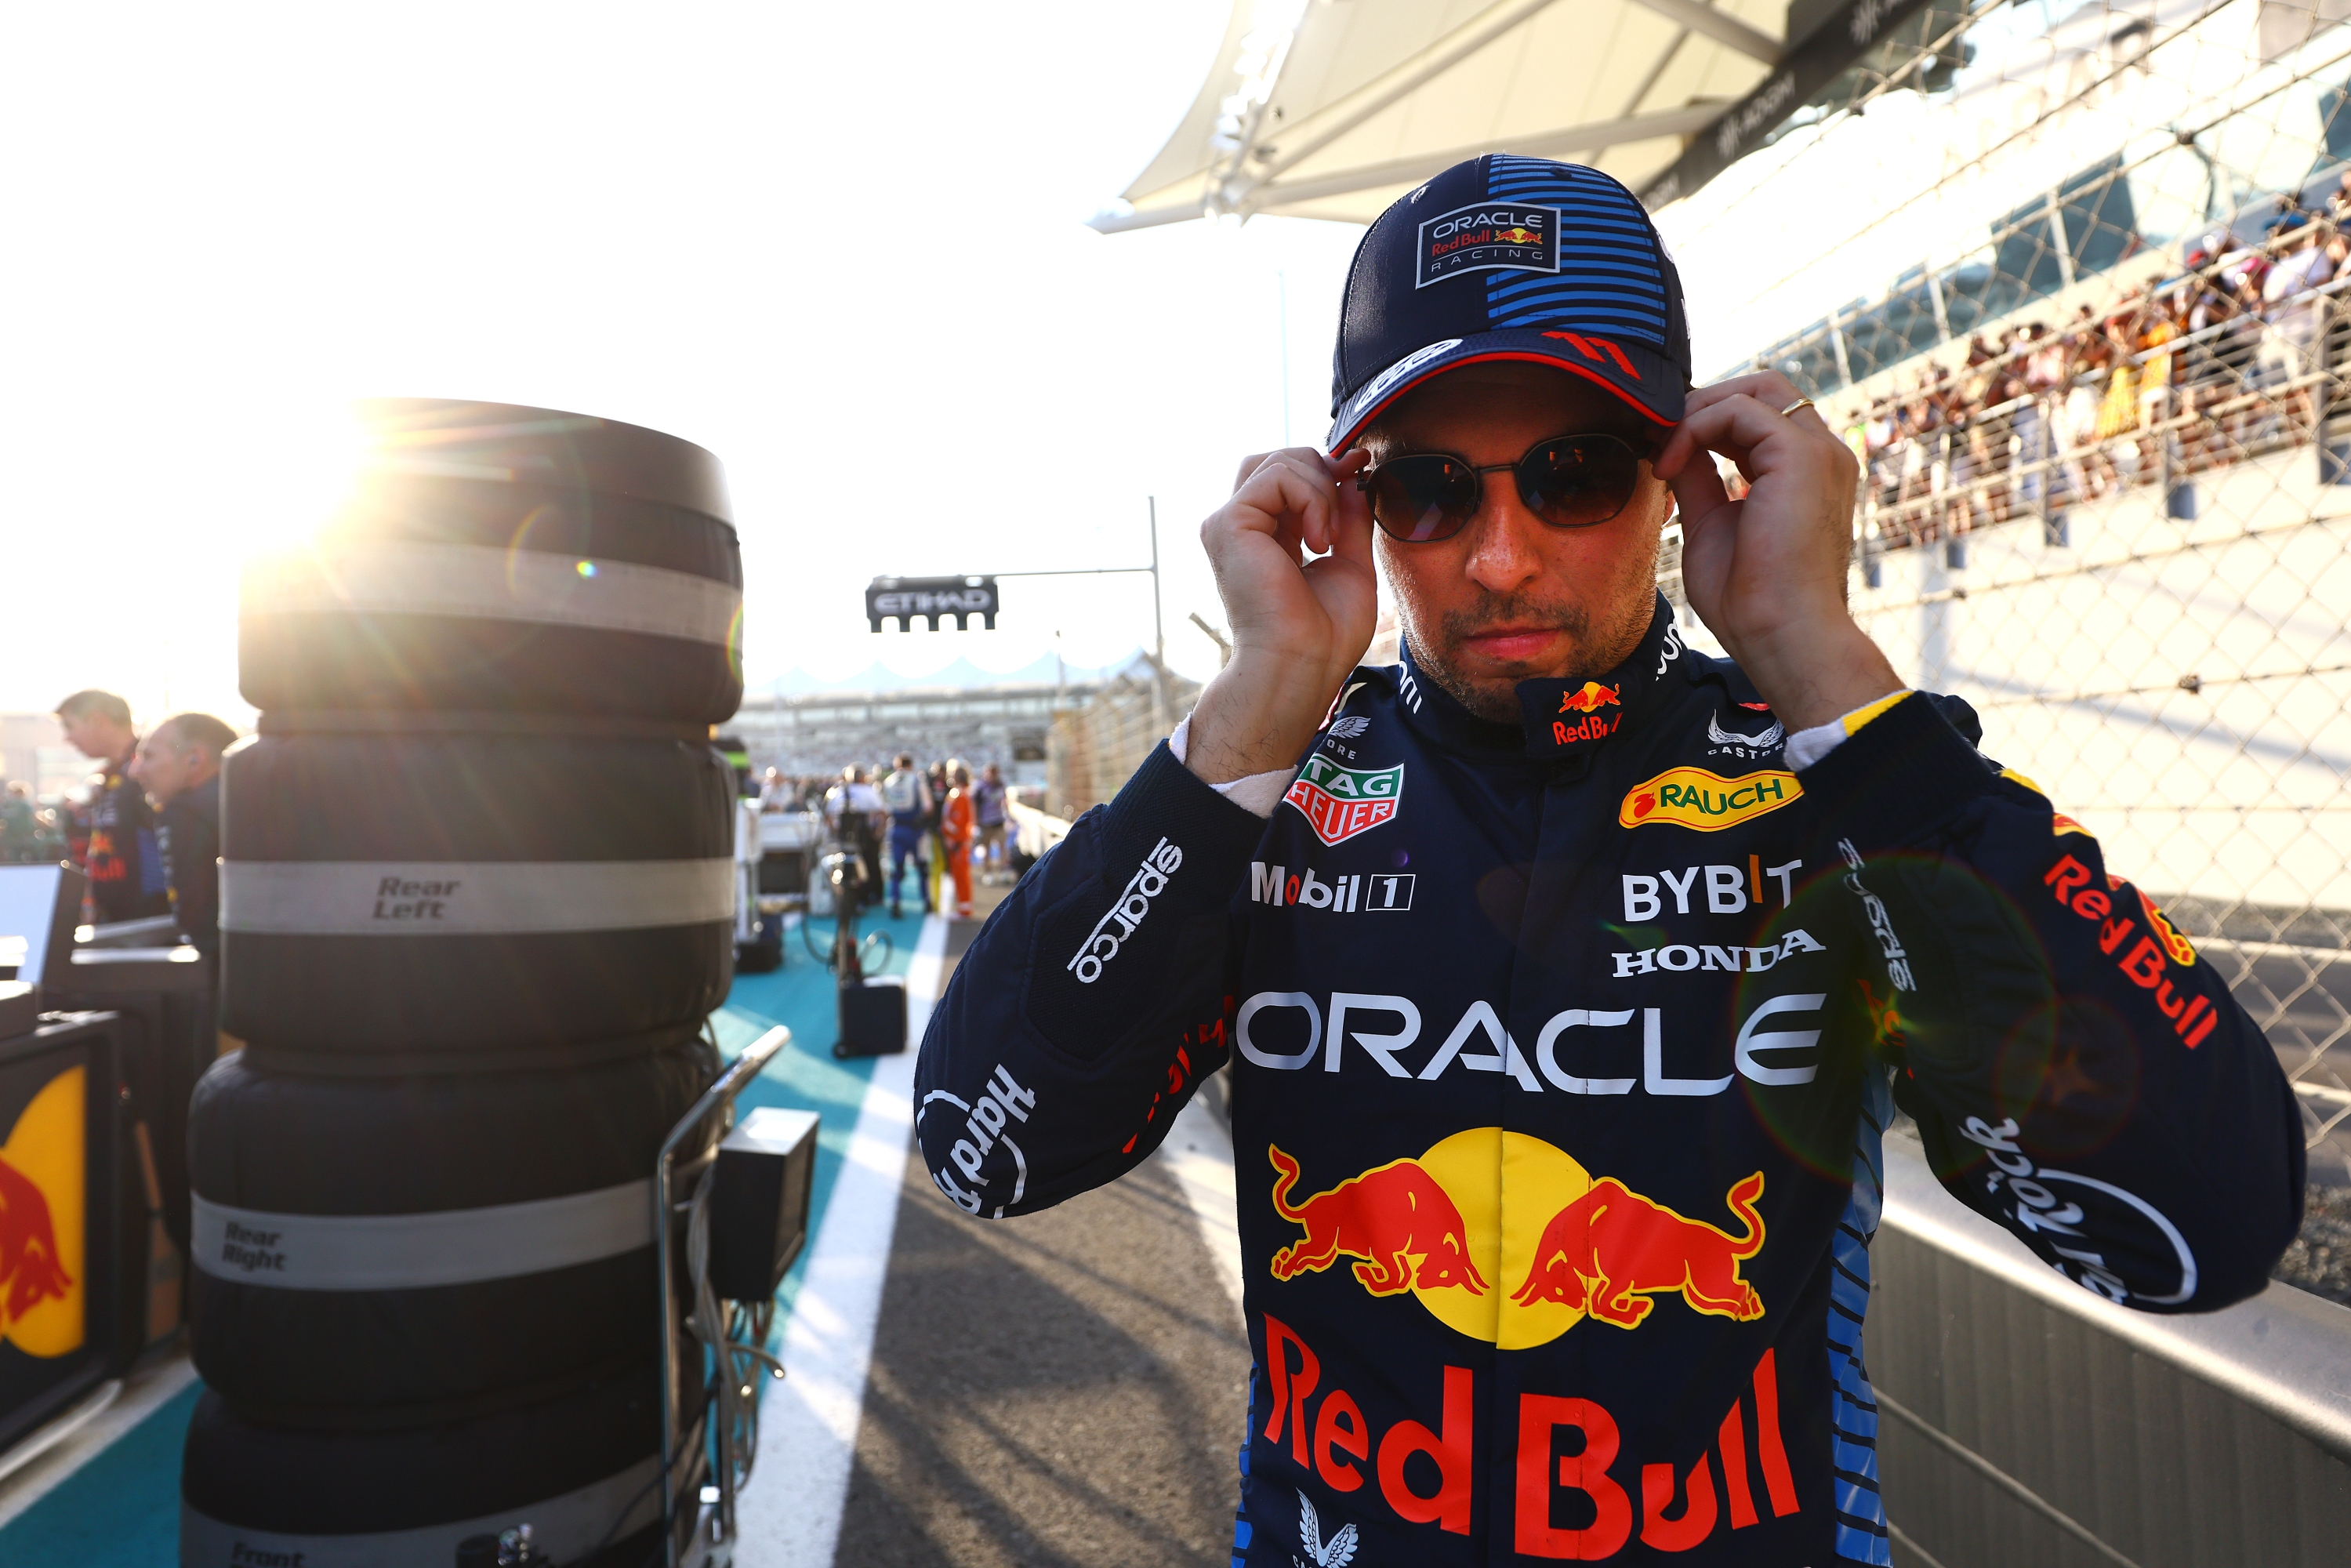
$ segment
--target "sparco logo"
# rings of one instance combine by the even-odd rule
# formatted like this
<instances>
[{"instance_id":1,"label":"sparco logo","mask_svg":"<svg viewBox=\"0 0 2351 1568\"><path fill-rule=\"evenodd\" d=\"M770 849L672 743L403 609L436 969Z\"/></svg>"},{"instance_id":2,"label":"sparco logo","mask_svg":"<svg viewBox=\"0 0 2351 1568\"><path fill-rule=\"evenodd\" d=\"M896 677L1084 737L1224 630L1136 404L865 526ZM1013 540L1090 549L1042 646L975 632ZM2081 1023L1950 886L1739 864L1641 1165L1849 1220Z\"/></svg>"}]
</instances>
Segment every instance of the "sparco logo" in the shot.
<instances>
[{"instance_id":1,"label":"sparco logo","mask_svg":"<svg viewBox=\"0 0 2351 1568\"><path fill-rule=\"evenodd\" d=\"M1109 910L1097 924L1066 967L1083 984L1092 984L1149 912L1150 902L1165 890L1168 879L1182 864L1183 852L1162 836ZM1116 923L1116 931L1105 929Z\"/></svg>"}]
</instances>

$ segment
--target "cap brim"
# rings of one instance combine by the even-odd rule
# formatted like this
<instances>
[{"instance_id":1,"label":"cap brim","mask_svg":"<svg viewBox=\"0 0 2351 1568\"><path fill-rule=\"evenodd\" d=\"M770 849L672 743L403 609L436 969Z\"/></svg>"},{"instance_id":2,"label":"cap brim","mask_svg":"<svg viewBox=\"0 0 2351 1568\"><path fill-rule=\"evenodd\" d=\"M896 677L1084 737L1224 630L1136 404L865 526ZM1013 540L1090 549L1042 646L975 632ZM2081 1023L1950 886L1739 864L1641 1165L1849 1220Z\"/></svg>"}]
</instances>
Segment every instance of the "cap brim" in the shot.
<instances>
[{"instance_id":1,"label":"cap brim","mask_svg":"<svg viewBox=\"0 0 2351 1568\"><path fill-rule=\"evenodd\" d=\"M1424 348L1377 375L1342 404L1324 449L1334 455L1344 451L1380 413L1416 388L1437 376L1472 363L1517 361L1544 364L1595 384L1656 425L1669 427L1679 423L1685 411L1686 386L1659 352L1643 344L1554 330L1516 329L1482 333Z\"/></svg>"}]
</instances>

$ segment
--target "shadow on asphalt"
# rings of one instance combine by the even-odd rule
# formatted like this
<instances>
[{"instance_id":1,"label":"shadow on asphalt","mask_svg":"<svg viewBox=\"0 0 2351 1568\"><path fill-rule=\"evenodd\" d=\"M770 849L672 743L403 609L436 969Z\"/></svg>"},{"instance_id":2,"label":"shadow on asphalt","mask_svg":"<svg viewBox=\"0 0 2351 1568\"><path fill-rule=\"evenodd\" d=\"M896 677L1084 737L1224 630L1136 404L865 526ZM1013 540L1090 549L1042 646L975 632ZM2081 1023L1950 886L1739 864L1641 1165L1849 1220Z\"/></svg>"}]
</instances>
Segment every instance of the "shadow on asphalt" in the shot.
<instances>
[{"instance_id":1,"label":"shadow on asphalt","mask_svg":"<svg viewBox=\"0 0 2351 1568\"><path fill-rule=\"evenodd\" d=\"M1229 1563L1249 1354L1238 1314L1220 1286L1181 1192L1155 1160L1110 1186L1027 1218L987 1222L968 1219L937 1196L917 1157L909 1160L837 1560L845 1568L925 1564L1149 1568Z\"/></svg>"}]
</instances>

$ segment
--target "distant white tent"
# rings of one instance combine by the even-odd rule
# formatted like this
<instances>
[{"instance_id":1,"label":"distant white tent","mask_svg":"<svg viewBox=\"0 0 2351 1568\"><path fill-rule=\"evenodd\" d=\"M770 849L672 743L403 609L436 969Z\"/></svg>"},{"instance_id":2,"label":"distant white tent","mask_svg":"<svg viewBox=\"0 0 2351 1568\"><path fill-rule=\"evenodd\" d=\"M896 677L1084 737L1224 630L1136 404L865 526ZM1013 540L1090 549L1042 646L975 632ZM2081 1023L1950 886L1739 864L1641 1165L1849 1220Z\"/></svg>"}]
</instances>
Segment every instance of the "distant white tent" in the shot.
<instances>
[{"instance_id":1,"label":"distant white tent","mask_svg":"<svg viewBox=\"0 0 2351 1568\"><path fill-rule=\"evenodd\" d=\"M1113 207L1091 221L1105 234L1217 214L1274 214L1365 223L1410 187L1456 162L1489 151L1570 159L1604 169L1638 192L1674 167L1692 135L1716 126L1741 100L1767 87L1782 57L1785 0L1238 0L1208 78L1175 134ZM1795 9L1826 22L1844 7L1799 2Z\"/></svg>"},{"instance_id":2,"label":"distant white tent","mask_svg":"<svg viewBox=\"0 0 2351 1568\"><path fill-rule=\"evenodd\" d=\"M1995 8L1993 0L1237 0L1210 74L1175 134L1118 202L1090 222L1105 234L1207 216L1270 214L1366 223L1401 194L1451 164L1489 151L1596 165L1622 181L1653 211L1695 192L1798 115L1815 120L1896 89L1947 86L1968 18ZM2265 4L2341 8L2351 0L2265 0Z\"/></svg>"}]
</instances>

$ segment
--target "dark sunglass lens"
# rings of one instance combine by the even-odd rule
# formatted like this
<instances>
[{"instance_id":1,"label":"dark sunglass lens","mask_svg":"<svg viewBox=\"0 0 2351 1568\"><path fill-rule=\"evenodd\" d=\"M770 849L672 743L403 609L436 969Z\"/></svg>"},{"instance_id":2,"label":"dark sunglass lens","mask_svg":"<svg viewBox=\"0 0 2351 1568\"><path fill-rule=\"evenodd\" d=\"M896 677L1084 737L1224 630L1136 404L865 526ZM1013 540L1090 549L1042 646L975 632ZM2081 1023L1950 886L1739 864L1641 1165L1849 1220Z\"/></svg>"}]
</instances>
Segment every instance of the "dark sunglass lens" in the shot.
<instances>
[{"instance_id":1,"label":"dark sunglass lens","mask_svg":"<svg viewBox=\"0 0 2351 1568\"><path fill-rule=\"evenodd\" d=\"M1458 460L1439 455L1422 455L1394 459L1372 471L1369 488L1374 519L1385 532L1401 542L1427 542L1451 536L1476 512L1479 499L1479 477Z\"/></svg>"},{"instance_id":2,"label":"dark sunglass lens","mask_svg":"<svg viewBox=\"0 0 2351 1568\"><path fill-rule=\"evenodd\" d=\"M1612 437L1577 436L1547 443L1527 456L1517 470L1521 495L1528 507L1549 524L1558 527L1589 526L1614 518L1630 501L1638 478L1638 458L1629 444Z\"/></svg>"}]
</instances>

